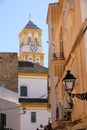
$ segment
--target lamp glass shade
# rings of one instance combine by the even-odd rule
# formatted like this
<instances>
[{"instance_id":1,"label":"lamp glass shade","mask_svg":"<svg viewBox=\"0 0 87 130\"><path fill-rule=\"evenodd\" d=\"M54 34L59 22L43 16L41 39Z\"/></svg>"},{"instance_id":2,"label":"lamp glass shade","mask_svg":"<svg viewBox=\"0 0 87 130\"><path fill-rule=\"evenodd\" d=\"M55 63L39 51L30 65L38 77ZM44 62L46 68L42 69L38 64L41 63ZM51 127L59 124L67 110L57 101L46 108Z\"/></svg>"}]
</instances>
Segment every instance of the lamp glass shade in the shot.
<instances>
[{"instance_id":1,"label":"lamp glass shade","mask_svg":"<svg viewBox=\"0 0 87 130\"><path fill-rule=\"evenodd\" d=\"M24 106L22 109L23 113L26 113L26 108Z\"/></svg>"},{"instance_id":2,"label":"lamp glass shade","mask_svg":"<svg viewBox=\"0 0 87 130\"><path fill-rule=\"evenodd\" d=\"M71 93L75 85L75 81L76 79L70 72L70 70L68 70L66 75L65 76L62 81L63 81L64 85L65 92L66 91L69 93Z\"/></svg>"}]
</instances>

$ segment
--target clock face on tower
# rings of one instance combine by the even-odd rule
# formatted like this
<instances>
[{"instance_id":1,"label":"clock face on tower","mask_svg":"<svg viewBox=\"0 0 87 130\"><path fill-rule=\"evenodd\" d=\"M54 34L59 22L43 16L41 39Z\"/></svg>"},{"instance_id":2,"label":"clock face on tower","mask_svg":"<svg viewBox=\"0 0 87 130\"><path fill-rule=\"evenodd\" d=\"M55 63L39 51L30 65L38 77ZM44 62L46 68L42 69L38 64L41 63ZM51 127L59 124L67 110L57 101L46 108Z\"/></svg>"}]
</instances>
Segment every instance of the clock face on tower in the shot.
<instances>
[{"instance_id":1,"label":"clock face on tower","mask_svg":"<svg viewBox=\"0 0 87 130\"><path fill-rule=\"evenodd\" d=\"M37 44L34 44L30 43L30 50L34 52L36 52L38 49Z\"/></svg>"}]
</instances>

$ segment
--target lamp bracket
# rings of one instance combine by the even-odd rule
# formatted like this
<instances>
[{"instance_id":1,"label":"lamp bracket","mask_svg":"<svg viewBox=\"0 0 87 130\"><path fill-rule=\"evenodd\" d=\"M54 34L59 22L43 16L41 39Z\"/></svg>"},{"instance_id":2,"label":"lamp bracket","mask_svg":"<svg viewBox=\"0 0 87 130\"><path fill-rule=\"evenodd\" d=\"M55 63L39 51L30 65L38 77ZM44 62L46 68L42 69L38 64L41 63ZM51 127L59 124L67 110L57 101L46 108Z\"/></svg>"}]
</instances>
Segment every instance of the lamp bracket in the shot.
<instances>
[{"instance_id":1,"label":"lamp bracket","mask_svg":"<svg viewBox=\"0 0 87 130\"><path fill-rule=\"evenodd\" d=\"M76 97L81 100L86 100L87 102L87 92L85 93L72 94L71 93L69 94L72 98Z\"/></svg>"}]
</instances>

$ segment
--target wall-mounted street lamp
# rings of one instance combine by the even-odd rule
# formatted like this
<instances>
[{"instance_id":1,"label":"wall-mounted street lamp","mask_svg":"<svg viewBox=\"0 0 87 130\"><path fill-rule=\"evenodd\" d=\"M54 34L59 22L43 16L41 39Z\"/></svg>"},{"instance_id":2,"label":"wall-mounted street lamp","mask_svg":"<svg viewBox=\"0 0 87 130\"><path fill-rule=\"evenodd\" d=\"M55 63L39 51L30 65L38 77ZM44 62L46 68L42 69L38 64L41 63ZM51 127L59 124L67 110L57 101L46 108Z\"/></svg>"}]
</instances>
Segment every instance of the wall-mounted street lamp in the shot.
<instances>
[{"instance_id":1,"label":"wall-mounted street lamp","mask_svg":"<svg viewBox=\"0 0 87 130\"><path fill-rule=\"evenodd\" d=\"M73 89L74 89L76 77L74 77L74 75L70 73L70 70L68 70L65 76L62 81L63 81L64 85L64 90L67 91L67 92L69 95L70 96L73 98L76 97L81 100L86 100L87 102L87 92L85 93L71 94Z\"/></svg>"},{"instance_id":2,"label":"wall-mounted street lamp","mask_svg":"<svg viewBox=\"0 0 87 130\"><path fill-rule=\"evenodd\" d=\"M70 94L74 88L75 84L75 82L76 78L70 73L70 70L68 70L65 76L62 81L63 81L64 85L64 90L68 92L68 94Z\"/></svg>"},{"instance_id":3,"label":"wall-mounted street lamp","mask_svg":"<svg viewBox=\"0 0 87 130\"><path fill-rule=\"evenodd\" d=\"M22 109L24 115L26 112L26 108L24 107Z\"/></svg>"},{"instance_id":4,"label":"wall-mounted street lamp","mask_svg":"<svg viewBox=\"0 0 87 130\"><path fill-rule=\"evenodd\" d=\"M20 114L25 114L26 112L26 108L24 107L23 106L20 110Z\"/></svg>"}]
</instances>

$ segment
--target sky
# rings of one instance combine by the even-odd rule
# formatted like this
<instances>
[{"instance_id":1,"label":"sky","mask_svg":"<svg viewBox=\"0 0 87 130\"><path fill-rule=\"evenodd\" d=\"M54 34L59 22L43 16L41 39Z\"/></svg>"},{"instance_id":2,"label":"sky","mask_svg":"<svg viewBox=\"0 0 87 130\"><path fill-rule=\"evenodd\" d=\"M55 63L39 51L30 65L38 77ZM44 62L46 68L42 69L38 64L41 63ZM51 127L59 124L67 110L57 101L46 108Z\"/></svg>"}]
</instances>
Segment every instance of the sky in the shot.
<instances>
[{"instance_id":1,"label":"sky","mask_svg":"<svg viewBox=\"0 0 87 130\"><path fill-rule=\"evenodd\" d=\"M31 21L35 24L40 28L42 29L42 39L43 53L45 53L45 57L44 62L45 67L48 67L48 43L47 45L48 37L48 27L46 23L46 20L48 8L49 3L54 3L59 1L57 0L0 0L0 52L17 52L19 55L19 39L18 35L22 30L28 22L29 20L29 13L31 16Z\"/></svg>"}]
</instances>

